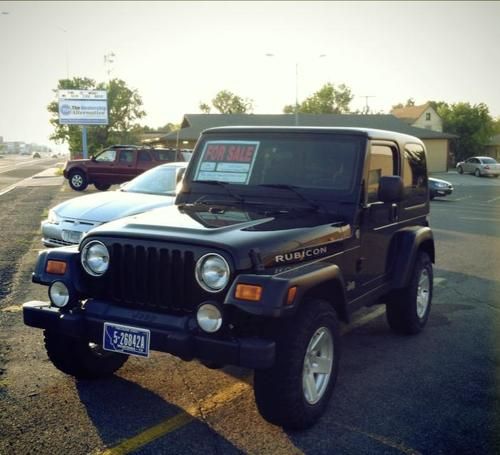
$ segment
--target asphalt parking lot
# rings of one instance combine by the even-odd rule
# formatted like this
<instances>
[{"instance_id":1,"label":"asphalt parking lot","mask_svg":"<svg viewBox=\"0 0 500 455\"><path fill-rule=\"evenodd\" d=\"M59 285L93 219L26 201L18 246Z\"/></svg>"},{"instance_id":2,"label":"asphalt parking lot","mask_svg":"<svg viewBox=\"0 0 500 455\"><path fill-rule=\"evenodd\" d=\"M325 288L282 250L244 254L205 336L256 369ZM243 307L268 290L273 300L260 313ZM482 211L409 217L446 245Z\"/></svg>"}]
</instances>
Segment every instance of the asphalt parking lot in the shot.
<instances>
[{"instance_id":1,"label":"asphalt parking lot","mask_svg":"<svg viewBox=\"0 0 500 455\"><path fill-rule=\"evenodd\" d=\"M47 206L77 194L64 185L18 188L0 201L0 211L12 219L3 219L2 258L15 258L17 253L24 251L9 279L8 293L0 301L1 340L6 367L0 378L0 453L137 453L216 454L225 453L276 454L413 454L500 453L499 393L500 353L499 333L500 313L500 275L496 257L500 250L500 180L448 173L435 176L452 182L456 188L452 196L432 200L430 221L435 233L437 253L434 301L429 323L422 335L406 338L392 334L385 321L383 307L362 313L353 324L344 327L342 364L338 384L326 414L314 428L300 433L286 432L263 421L255 407L251 385L252 372L240 369L209 370L196 363L186 363L165 354L154 353L149 360L131 359L113 379L97 381L76 381L57 371L47 359L43 346L41 332L24 326L18 310L21 303L33 298L46 299L46 289L29 283L29 276L39 248L37 226Z\"/></svg>"}]
</instances>

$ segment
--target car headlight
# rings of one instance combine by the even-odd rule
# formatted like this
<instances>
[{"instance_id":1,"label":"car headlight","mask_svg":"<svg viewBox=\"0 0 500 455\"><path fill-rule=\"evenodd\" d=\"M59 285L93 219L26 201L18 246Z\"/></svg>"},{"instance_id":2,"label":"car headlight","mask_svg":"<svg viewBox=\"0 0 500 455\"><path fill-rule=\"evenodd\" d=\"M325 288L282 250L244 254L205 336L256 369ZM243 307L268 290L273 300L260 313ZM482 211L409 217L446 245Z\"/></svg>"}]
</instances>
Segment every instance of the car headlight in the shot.
<instances>
[{"instance_id":1,"label":"car headlight","mask_svg":"<svg viewBox=\"0 0 500 455\"><path fill-rule=\"evenodd\" d=\"M223 257L217 254L210 253L205 255L199 259L196 265L196 278L200 286L208 292L218 292L224 289L229 282L230 270L229 265Z\"/></svg>"},{"instance_id":2,"label":"car headlight","mask_svg":"<svg viewBox=\"0 0 500 455\"><path fill-rule=\"evenodd\" d=\"M52 209L50 211L49 209L48 215L47 222L51 224L59 224L61 221L62 220L60 216Z\"/></svg>"},{"instance_id":3,"label":"car headlight","mask_svg":"<svg viewBox=\"0 0 500 455\"><path fill-rule=\"evenodd\" d=\"M203 330L208 333L213 333L219 330L222 325L223 320L222 317L222 313L216 304L206 303L200 306L197 311L196 316L199 327Z\"/></svg>"},{"instance_id":4,"label":"car headlight","mask_svg":"<svg viewBox=\"0 0 500 455\"><path fill-rule=\"evenodd\" d=\"M93 240L86 244L81 253L81 264L87 273L93 276L102 276L108 269L110 256L107 248L102 242Z\"/></svg>"},{"instance_id":5,"label":"car headlight","mask_svg":"<svg viewBox=\"0 0 500 455\"><path fill-rule=\"evenodd\" d=\"M70 293L67 286L61 281L54 281L50 286L48 291L50 300L53 305L59 308L65 307L68 303L70 299Z\"/></svg>"}]
</instances>

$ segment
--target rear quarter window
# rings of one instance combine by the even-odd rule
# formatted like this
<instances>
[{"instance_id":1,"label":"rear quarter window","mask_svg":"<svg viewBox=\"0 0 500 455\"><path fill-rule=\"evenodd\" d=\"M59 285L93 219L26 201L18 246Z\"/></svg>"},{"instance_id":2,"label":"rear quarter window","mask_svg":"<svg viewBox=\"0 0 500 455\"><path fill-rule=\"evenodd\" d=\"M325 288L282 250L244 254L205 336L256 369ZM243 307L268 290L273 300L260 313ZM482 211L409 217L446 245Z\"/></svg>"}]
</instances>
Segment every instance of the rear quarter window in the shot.
<instances>
[{"instance_id":1,"label":"rear quarter window","mask_svg":"<svg viewBox=\"0 0 500 455\"><path fill-rule=\"evenodd\" d=\"M426 156L424 148L419 144L406 144L405 146L403 160L403 178L406 200L406 206L418 205L426 202L428 198L428 188L427 173Z\"/></svg>"}]
</instances>

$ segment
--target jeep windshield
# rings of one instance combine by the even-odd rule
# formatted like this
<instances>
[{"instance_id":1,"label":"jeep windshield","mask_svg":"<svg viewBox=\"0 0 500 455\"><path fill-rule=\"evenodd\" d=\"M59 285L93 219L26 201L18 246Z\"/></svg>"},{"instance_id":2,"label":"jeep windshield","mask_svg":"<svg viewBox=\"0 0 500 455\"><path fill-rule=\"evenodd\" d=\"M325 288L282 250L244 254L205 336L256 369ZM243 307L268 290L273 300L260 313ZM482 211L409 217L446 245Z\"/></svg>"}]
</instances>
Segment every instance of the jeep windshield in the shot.
<instances>
[{"instance_id":1,"label":"jeep windshield","mask_svg":"<svg viewBox=\"0 0 500 455\"><path fill-rule=\"evenodd\" d=\"M223 200L233 203L251 203L281 204L285 198L288 204L305 205L310 206L319 201L336 202L352 202L359 201L361 162L367 138L360 135L322 131L292 130L285 132L263 131L211 133L203 135L194 154L188 175L186 175L184 188L178 202L194 203L201 198L205 201L215 200L219 202ZM214 185L219 181L222 185Z\"/></svg>"}]
</instances>

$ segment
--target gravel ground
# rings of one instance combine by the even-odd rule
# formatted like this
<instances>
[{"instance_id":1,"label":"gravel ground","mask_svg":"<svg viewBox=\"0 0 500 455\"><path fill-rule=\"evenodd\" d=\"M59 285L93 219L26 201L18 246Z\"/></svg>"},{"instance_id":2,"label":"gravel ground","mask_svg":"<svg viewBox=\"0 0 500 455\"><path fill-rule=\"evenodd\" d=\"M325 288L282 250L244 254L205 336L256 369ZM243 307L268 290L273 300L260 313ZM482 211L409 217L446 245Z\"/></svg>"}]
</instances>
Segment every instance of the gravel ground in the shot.
<instances>
[{"instance_id":1,"label":"gravel ground","mask_svg":"<svg viewBox=\"0 0 500 455\"><path fill-rule=\"evenodd\" d=\"M42 388L50 391L51 381L58 374L46 359L41 332L25 326L22 321L21 305L28 299L47 300L47 288L31 283L31 276L38 253L43 247L40 240L40 222L47 216L47 208L52 206L65 199L79 195L64 185L55 186L25 187L16 188L0 198L0 221L2 228L0 232L0 454L34 453L35 449L39 453L64 453L63 446L58 447L54 452L51 448L53 428L58 428L58 432L64 432L65 426L57 422L57 413L45 413L46 409L55 394L61 397L64 406L64 390L54 390L43 400L36 400ZM32 364L37 364L36 368L30 368Z\"/></svg>"}]
</instances>

